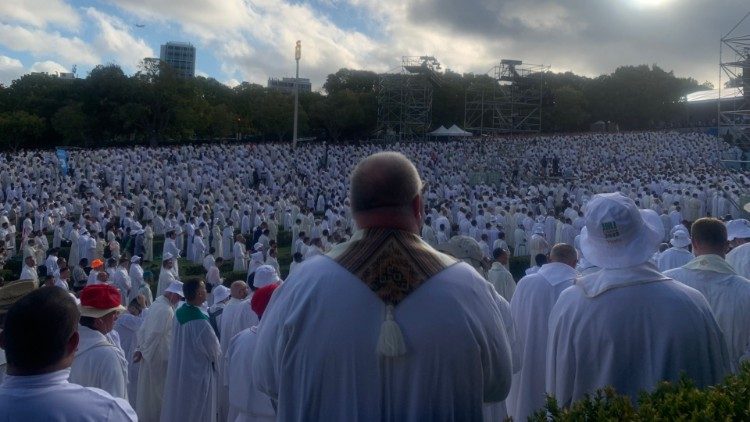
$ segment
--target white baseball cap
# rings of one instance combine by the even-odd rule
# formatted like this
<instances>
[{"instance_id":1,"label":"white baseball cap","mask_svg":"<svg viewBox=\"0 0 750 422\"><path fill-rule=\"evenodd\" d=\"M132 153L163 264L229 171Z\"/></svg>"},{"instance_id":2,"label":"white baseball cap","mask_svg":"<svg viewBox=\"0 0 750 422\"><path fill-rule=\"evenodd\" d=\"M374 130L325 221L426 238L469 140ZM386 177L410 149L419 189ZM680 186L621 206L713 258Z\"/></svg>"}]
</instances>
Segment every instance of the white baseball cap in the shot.
<instances>
[{"instance_id":1,"label":"white baseball cap","mask_svg":"<svg viewBox=\"0 0 750 422\"><path fill-rule=\"evenodd\" d=\"M633 200L616 191L615 193L597 194L587 203L585 217L586 224L581 233L581 250L588 261L598 267L607 269L624 268L641 264L648 261L657 249L664 235L664 229L659 217L653 210L639 210Z\"/></svg>"},{"instance_id":2,"label":"white baseball cap","mask_svg":"<svg viewBox=\"0 0 750 422\"><path fill-rule=\"evenodd\" d=\"M176 281L172 281L165 291L166 292L176 293L177 294L184 298L183 287L183 283L180 281L174 280Z\"/></svg>"},{"instance_id":3,"label":"white baseball cap","mask_svg":"<svg viewBox=\"0 0 750 422\"><path fill-rule=\"evenodd\" d=\"M231 295L231 290L228 288L222 285L217 285L212 291L213 296L214 300L214 303L218 303L221 302L226 299Z\"/></svg>"}]
</instances>

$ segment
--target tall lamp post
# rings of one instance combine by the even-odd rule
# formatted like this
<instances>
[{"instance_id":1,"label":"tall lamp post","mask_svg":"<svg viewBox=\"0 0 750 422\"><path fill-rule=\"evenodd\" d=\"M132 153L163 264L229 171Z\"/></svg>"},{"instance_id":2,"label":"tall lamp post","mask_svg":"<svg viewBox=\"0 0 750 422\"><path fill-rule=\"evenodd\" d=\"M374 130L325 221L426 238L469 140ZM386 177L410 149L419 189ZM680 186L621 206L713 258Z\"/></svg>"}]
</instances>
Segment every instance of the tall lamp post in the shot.
<instances>
[{"instance_id":1,"label":"tall lamp post","mask_svg":"<svg viewBox=\"0 0 750 422\"><path fill-rule=\"evenodd\" d=\"M301 56L301 40L296 41L295 51L296 71L295 77L294 100L294 112L293 135L293 147L295 150L297 145L298 131L298 114L299 74L299 63Z\"/></svg>"}]
</instances>

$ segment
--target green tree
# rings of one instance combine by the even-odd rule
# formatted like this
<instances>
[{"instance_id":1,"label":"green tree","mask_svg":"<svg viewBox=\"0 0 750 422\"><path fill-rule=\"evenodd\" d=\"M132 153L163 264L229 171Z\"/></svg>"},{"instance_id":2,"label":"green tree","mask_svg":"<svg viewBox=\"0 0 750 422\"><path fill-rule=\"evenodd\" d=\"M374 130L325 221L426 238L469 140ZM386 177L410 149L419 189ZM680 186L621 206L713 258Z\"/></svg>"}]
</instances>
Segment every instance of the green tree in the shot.
<instances>
[{"instance_id":1,"label":"green tree","mask_svg":"<svg viewBox=\"0 0 750 422\"><path fill-rule=\"evenodd\" d=\"M59 109L53 116L51 123L55 131L61 135L64 142L69 145L82 145L86 143L88 138L89 123L90 123L88 116L83 111L81 103L76 102L67 105Z\"/></svg>"},{"instance_id":2,"label":"green tree","mask_svg":"<svg viewBox=\"0 0 750 422\"><path fill-rule=\"evenodd\" d=\"M583 92L578 89L571 86L565 86L557 88L553 91L554 103L550 116L555 125L554 129L557 131L579 131L584 129L589 121L589 115L585 98Z\"/></svg>"},{"instance_id":3,"label":"green tree","mask_svg":"<svg viewBox=\"0 0 750 422\"><path fill-rule=\"evenodd\" d=\"M45 129L45 123L43 119L35 115L27 113L26 111L21 110L10 113L0 114L0 141L14 151L22 147L34 146L34 141L36 141Z\"/></svg>"}]
</instances>

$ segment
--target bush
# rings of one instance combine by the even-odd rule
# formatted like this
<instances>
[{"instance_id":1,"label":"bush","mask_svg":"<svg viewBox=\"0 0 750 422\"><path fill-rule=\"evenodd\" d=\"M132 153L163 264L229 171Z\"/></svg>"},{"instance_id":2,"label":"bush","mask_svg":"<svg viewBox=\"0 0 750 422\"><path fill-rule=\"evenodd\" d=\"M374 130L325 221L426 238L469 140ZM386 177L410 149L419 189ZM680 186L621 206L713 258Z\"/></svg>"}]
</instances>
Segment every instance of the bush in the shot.
<instances>
[{"instance_id":1,"label":"bush","mask_svg":"<svg viewBox=\"0 0 750 422\"><path fill-rule=\"evenodd\" d=\"M690 420L703 421L736 420L750 420L750 364L744 364L739 374L728 376L721 384L701 389L696 387L692 381L684 378L675 383L661 382L653 392L644 392L639 395L637 406L633 405L628 397L618 394L610 387L598 390L594 394L576 402L568 409L561 409L554 398L548 397L545 408L534 414L529 420L542 422L555 421L609 420L614 421Z\"/></svg>"}]
</instances>

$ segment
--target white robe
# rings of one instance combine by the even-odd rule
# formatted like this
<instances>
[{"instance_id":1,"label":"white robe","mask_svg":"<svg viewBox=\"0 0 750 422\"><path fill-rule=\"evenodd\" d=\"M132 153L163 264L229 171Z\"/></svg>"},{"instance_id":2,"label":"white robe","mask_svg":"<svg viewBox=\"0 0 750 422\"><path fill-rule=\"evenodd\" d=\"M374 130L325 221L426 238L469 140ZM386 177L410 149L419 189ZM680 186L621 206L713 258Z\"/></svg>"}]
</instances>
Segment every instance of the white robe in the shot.
<instances>
[{"instance_id":1,"label":"white robe","mask_svg":"<svg viewBox=\"0 0 750 422\"><path fill-rule=\"evenodd\" d=\"M260 325L258 344L252 366L253 377L260 390L278 401L278 420L372 421L389 420L482 420L483 402L496 402L504 399L510 386L511 351L502 316L491 287L469 264L459 263L451 266L426 281L395 308L394 316L403 334L407 348L407 354L394 360L377 354L378 335L385 316L385 305L367 286L326 256L317 256L305 262L276 290ZM325 341L321 341L321 333L326 333Z\"/></svg>"},{"instance_id":2,"label":"white robe","mask_svg":"<svg viewBox=\"0 0 750 422\"><path fill-rule=\"evenodd\" d=\"M176 281L177 280L172 269L168 270L162 266L160 271L157 288L157 296L161 296L167 288L168 288L172 281Z\"/></svg>"},{"instance_id":3,"label":"white robe","mask_svg":"<svg viewBox=\"0 0 750 422\"><path fill-rule=\"evenodd\" d=\"M659 255L657 262L658 269L662 272L683 266L694 259L694 255L685 248L670 247Z\"/></svg>"},{"instance_id":4,"label":"white robe","mask_svg":"<svg viewBox=\"0 0 750 422\"><path fill-rule=\"evenodd\" d=\"M205 319L193 319L181 324L175 315L173 327L173 337L165 386L164 401L160 418L160 422L174 422L191 421L216 422L216 399L217 375L216 370L220 355L220 345L206 315ZM183 303L183 307L192 306ZM196 308L195 312L202 312ZM176 315L181 311L177 309Z\"/></svg>"},{"instance_id":5,"label":"white robe","mask_svg":"<svg viewBox=\"0 0 750 422\"><path fill-rule=\"evenodd\" d=\"M244 300L233 298L229 300L223 309L219 323L220 345L222 355L226 355L232 338L242 330L249 328L258 324L258 318L252 310L250 306L251 295ZM220 415L226 415L229 409L228 402L227 378L225 376L228 369L222 364L219 368L219 384L218 407Z\"/></svg>"},{"instance_id":6,"label":"white robe","mask_svg":"<svg viewBox=\"0 0 750 422\"><path fill-rule=\"evenodd\" d=\"M127 399L127 384L128 380L127 367L127 361L122 350L101 333L84 326L79 325L79 343L71 369L70 382L89 387L100 388L115 397Z\"/></svg>"},{"instance_id":7,"label":"white robe","mask_svg":"<svg viewBox=\"0 0 750 422\"><path fill-rule=\"evenodd\" d=\"M740 276L750 279L750 242L741 245L731 250L726 256L726 260Z\"/></svg>"},{"instance_id":8,"label":"white robe","mask_svg":"<svg viewBox=\"0 0 750 422\"><path fill-rule=\"evenodd\" d=\"M498 294L503 297L506 301L510 301L516 288L516 284L511 273L501 264L498 262L494 262L487 274L487 279L493 286Z\"/></svg>"},{"instance_id":9,"label":"white robe","mask_svg":"<svg viewBox=\"0 0 750 422\"><path fill-rule=\"evenodd\" d=\"M238 416L234 419L227 422L276 421L276 414L270 398L259 391L252 377L252 359L257 343L257 325L242 331L235 336L230 343L226 357L227 367L232 369L226 373L227 383L229 387L229 402L232 413Z\"/></svg>"},{"instance_id":10,"label":"white robe","mask_svg":"<svg viewBox=\"0 0 750 422\"><path fill-rule=\"evenodd\" d=\"M725 337L727 344L733 371L738 371L741 362L750 358L750 299L750 280L737 275L729 265L720 257L716 255L704 255L698 257L683 267L668 271L665 275L696 289L704 295L708 302Z\"/></svg>"},{"instance_id":11,"label":"white robe","mask_svg":"<svg viewBox=\"0 0 750 422\"><path fill-rule=\"evenodd\" d=\"M634 402L641 390L651 391L662 380L677 381L683 371L700 388L720 382L730 370L728 353L723 335L705 298L696 290L664 276L651 264L645 263L638 266L620 269L604 269L579 279L561 294L550 315L547 355L546 390L555 396L561 406L568 406L585 395L605 386L612 385L618 393L629 396Z\"/></svg>"},{"instance_id":12,"label":"white robe","mask_svg":"<svg viewBox=\"0 0 750 422\"><path fill-rule=\"evenodd\" d=\"M115 328L120 339L120 344L128 362L128 399L131 405L135 408L137 395L138 378L140 369L140 362L136 363L133 362L133 357L137 348L138 343L137 338L137 332L143 322L142 316L136 316L129 313L125 313L119 316L115 324Z\"/></svg>"},{"instance_id":13,"label":"white robe","mask_svg":"<svg viewBox=\"0 0 750 422\"><path fill-rule=\"evenodd\" d=\"M521 357L520 370L514 374L510 392L507 400L509 413L516 421L524 421L545 404L545 370L547 343L547 328L550 313L558 297L564 290L572 285L577 272L568 265L560 263L549 263L541 267L536 273L526 276L520 280L511 302L511 313L516 331L518 349Z\"/></svg>"},{"instance_id":14,"label":"white robe","mask_svg":"<svg viewBox=\"0 0 750 422\"><path fill-rule=\"evenodd\" d=\"M68 421L91 422L134 422L138 419L126 400L113 397L106 392L96 388L84 387L68 381L70 369L33 376L8 376L0 388L0 407L3 417L9 420L24 421Z\"/></svg>"},{"instance_id":15,"label":"white robe","mask_svg":"<svg viewBox=\"0 0 750 422\"><path fill-rule=\"evenodd\" d=\"M170 347L171 347L174 312L172 307L164 296L159 296L152 304L138 332L138 349L143 356L143 360L140 364L136 404L136 411L141 421L158 421L163 400L164 390Z\"/></svg>"}]
</instances>

